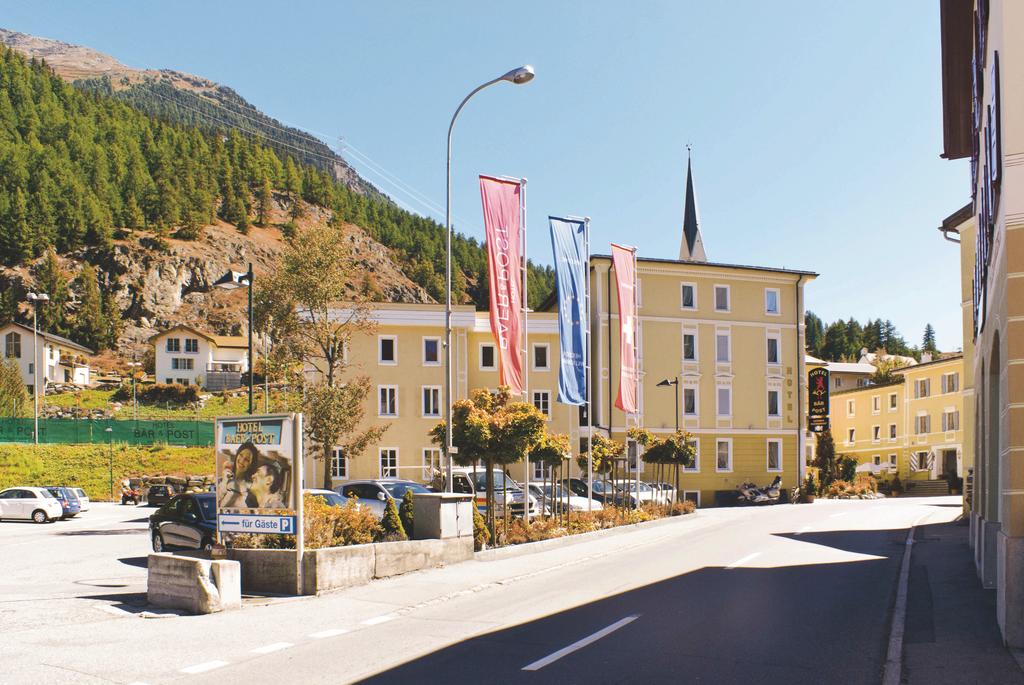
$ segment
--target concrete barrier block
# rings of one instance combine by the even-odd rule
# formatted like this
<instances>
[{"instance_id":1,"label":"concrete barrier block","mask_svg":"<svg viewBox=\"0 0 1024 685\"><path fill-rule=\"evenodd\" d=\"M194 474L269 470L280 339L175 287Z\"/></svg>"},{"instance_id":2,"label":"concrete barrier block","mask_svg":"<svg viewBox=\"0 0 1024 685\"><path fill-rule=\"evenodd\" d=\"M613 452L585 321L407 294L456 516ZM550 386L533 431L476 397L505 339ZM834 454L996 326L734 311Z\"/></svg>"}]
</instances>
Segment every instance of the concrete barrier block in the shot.
<instances>
[{"instance_id":1,"label":"concrete barrier block","mask_svg":"<svg viewBox=\"0 0 1024 685\"><path fill-rule=\"evenodd\" d=\"M223 561L216 562L194 558L177 556L167 553L148 555L148 570L147 597L150 604L164 608L180 609L195 614L206 614L241 607L240 571L237 562Z\"/></svg>"},{"instance_id":2,"label":"concrete barrier block","mask_svg":"<svg viewBox=\"0 0 1024 685\"><path fill-rule=\"evenodd\" d=\"M303 594L310 595L368 583L373 577L376 545L369 544L344 547L327 548L306 551L304 556L303 571Z\"/></svg>"},{"instance_id":3,"label":"concrete barrier block","mask_svg":"<svg viewBox=\"0 0 1024 685\"><path fill-rule=\"evenodd\" d=\"M384 578L443 564L443 545L441 540L413 540L406 541L375 543L376 550L374 570L373 574L375 578Z\"/></svg>"},{"instance_id":4,"label":"concrete barrier block","mask_svg":"<svg viewBox=\"0 0 1024 685\"><path fill-rule=\"evenodd\" d=\"M248 593L266 593L291 595L295 593L297 588L295 550L242 549L234 548L228 550L229 559L240 562L241 566L241 588Z\"/></svg>"}]
</instances>

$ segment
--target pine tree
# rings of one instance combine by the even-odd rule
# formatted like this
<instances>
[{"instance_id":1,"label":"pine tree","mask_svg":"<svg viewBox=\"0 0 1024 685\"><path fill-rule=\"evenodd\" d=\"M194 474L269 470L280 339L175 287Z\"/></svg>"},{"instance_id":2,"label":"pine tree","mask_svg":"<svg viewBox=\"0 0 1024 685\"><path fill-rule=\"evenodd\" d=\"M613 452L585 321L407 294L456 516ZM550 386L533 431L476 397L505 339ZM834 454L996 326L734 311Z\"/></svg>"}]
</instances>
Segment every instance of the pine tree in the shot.
<instances>
[{"instance_id":1,"label":"pine tree","mask_svg":"<svg viewBox=\"0 0 1024 685\"><path fill-rule=\"evenodd\" d=\"M938 349L936 345L936 339L934 327L929 323L927 323L923 334L922 351L932 353L937 353Z\"/></svg>"},{"instance_id":2,"label":"pine tree","mask_svg":"<svg viewBox=\"0 0 1024 685\"><path fill-rule=\"evenodd\" d=\"M264 176L260 184L257 196L257 225L264 226L268 224L272 206L272 189L268 178Z\"/></svg>"},{"instance_id":3,"label":"pine tree","mask_svg":"<svg viewBox=\"0 0 1024 685\"><path fill-rule=\"evenodd\" d=\"M74 338L80 343L97 351L106 347L108 327L103 309L103 303L99 288L96 269L92 265L87 263L82 269L77 280L80 301L75 317Z\"/></svg>"},{"instance_id":4,"label":"pine tree","mask_svg":"<svg viewBox=\"0 0 1024 685\"><path fill-rule=\"evenodd\" d=\"M122 330L122 316L116 301L113 289L108 287L104 290L103 297L103 313L105 325L104 337L102 347L106 349L116 349Z\"/></svg>"},{"instance_id":5,"label":"pine tree","mask_svg":"<svg viewBox=\"0 0 1024 685\"><path fill-rule=\"evenodd\" d=\"M408 539L399 514L394 498L388 497L386 502L384 514L381 520L381 537L383 541L396 541Z\"/></svg>"},{"instance_id":6,"label":"pine tree","mask_svg":"<svg viewBox=\"0 0 1024 685\"><path fill-rule=\"evenodd\" d=\"M20 187L15 189L10 206L0 225L0 250L3 256L4 263L12 265L19 264L31 256L32 252L32 236L28 222L26 198L24 193Z\"/></svg>"},{"instance_id":7,"label":"pine tree","mask_svg":"<svg viewBox=\"0 0 1024 685\"><path fill-rule=\"evenodd\" d=\"M407 489L402 498L402 503L399 508L399 515L401 519L402 525L408 538L413 538L414 532L414 497L412 489Z\"/></svg>"},{"instance_id":8,"label":"pine tree","mask_svg":"<svg viewBox=\"0 0 1024 685\"><path fill-rule=\"evenodd\" d=\"M67 336L70 332L67 327L69 323L66 310L66 306L68 298L68 280L60 266L55 250L51 247L46 253L44 258L37 266L35 270L36 291L49 295L49 301L39 304L39 326L41 330L59 335Z\"/></svg>"}]
</instances>

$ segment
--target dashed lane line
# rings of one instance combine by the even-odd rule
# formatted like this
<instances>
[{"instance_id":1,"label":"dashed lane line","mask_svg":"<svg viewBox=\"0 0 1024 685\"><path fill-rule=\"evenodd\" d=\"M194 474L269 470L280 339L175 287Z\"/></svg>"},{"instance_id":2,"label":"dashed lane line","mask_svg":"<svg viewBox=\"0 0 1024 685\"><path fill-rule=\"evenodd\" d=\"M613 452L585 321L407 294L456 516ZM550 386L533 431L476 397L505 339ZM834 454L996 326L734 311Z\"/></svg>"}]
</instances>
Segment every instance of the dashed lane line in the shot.
<instances>
[{"instance_id":1,"label":"dashed lane line","mask_svg":"<svg viewBox=\"0 0 1024 685\"><path fill-rule=\"evenodd\" d=\"M394 613L390 613L370 618L360 622L362 625L371 626L381 624L398 618L398 614Z\"/></svg>"},{"instance_id":2,"label":"dashed lane line","mask_svg":"<svg viewBox=\"0 0 1024 685\"><path fill-rule=\"evenodd\" d=\"M343 628L338 628L336 629L328 629L310 634L308 637L315 639L324 639L348 633L350 630Z\"/></svg>"},{"instance_id":3,"label":"dashed lane line","mask_svg":"<svg viewBox=\"0 0 1024 685\"><path fill-rule=\"evenodd\" d=\"M278 643L273 643L250 650L251 653L258 654L267 654L279 651L294 646L294 643L284 642L276 642Z\"/></svg>"},{"instance_id":4,"label":"dashed lane line","mask_svg":"<svg viewBox=\"0 0 1024 685\"><path fill-rule=\"evenodd\" d=\"M754 552L743 557L725 566L726 569L734 569L760 556L762 552Z\"/></svg>"},{"instance_id":5,"label":"dashed lane line","mask_svg":"<svg viewBox=\"0 0 1024 685\"><path fill-rule=\"evenodd\" d=\"M180 669L180 672L185 674L192 675L203 673L220 668L229 664L229 662L217 660L206 662Z\"/></svg>"},{"instance_id":6,"label":"dashed lane line","mask_svg":"<svg viewBox=\"0 0 1024 685\"><path fill-rule=\"evenodd\" d=\"M639 618L639 615L630 615L604 628L541 659L533 662L523 667L522 671L536 671L562 658L567 655L579 650L616 631Z\"/></svg>"}]
</instances>

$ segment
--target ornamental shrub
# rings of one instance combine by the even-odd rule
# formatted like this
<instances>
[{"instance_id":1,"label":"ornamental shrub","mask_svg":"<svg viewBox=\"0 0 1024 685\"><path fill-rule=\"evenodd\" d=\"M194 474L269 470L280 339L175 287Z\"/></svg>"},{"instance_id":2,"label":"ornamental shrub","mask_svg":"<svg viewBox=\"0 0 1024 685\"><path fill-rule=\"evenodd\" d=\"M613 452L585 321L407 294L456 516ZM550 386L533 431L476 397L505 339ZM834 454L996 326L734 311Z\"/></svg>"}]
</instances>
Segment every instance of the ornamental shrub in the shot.
<instances>
[{"instance_id":1,"label":"ornamental shrub","mask_svg":"<svg viewBox=\"0 0 1024 685\"><path fill-rule=\"evenodd\" d=\"M388 497L386 502L384 514L381 521L380 529L378 535L378 541L400 541L408 539L394 498Z\"/></svg>"},{"instance_id":2,"label":"ornamental shrub","mask_svg":"<svg viewBox=\"0 0 1024 685\"><path fill-rule=\"evenodd\" d=\"M399 515L401 519L402 525L408 538L412 540L414 529L414 513L413 494L412 490L407 490L403 496L401 505L399 509Z\"/></svg>"},{"instance_id":3,"label":"ornamental shrub","mask_svg":"<svg viewBox=\"0 0 1024 685\"><path fill-rule=\"evenodd\" d=\"M487 527L484 518L477 508L474 505L473 512L474 546L475 551L480 551L484 549L491 540L490 532Z\"/></svg>"}]
</instances>

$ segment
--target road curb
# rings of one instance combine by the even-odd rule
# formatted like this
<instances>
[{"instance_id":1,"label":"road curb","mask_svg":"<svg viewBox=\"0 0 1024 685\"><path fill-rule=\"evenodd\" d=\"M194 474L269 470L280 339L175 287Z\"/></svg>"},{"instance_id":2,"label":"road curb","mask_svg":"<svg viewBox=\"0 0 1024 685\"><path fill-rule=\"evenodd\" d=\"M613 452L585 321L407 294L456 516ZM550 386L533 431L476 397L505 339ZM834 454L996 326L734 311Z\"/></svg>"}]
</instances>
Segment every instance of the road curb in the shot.
<instances>
[{"instance_id":1,"label":"road curb","mask_svg":"<svg viewBox=\"0 0 1024 685\"><path fill-rule=\"evenodd\" d=\"M903 642L906 620L909 573L916 527L929 515L925 514L920 517L911 526L906 537L904 554L902 559L895 603L893 610L886 660L883 671L882 685L900 685L902 677L902 662Z\"/></svg>"},{"instance_id":2,"label":"road curb","mask_svg":"<svg viewBox=\"0 0 1024 685\"><path fill-rule=\"evenodd\" d=\"M474 559L478 561L494 561L526 555L578 544L593 540L677 523L699 519L699 513L695 513L675 516L634 524L629 524L621 526L534 542L489 549L474 553Z\"/></svg>"}]
</instances>

